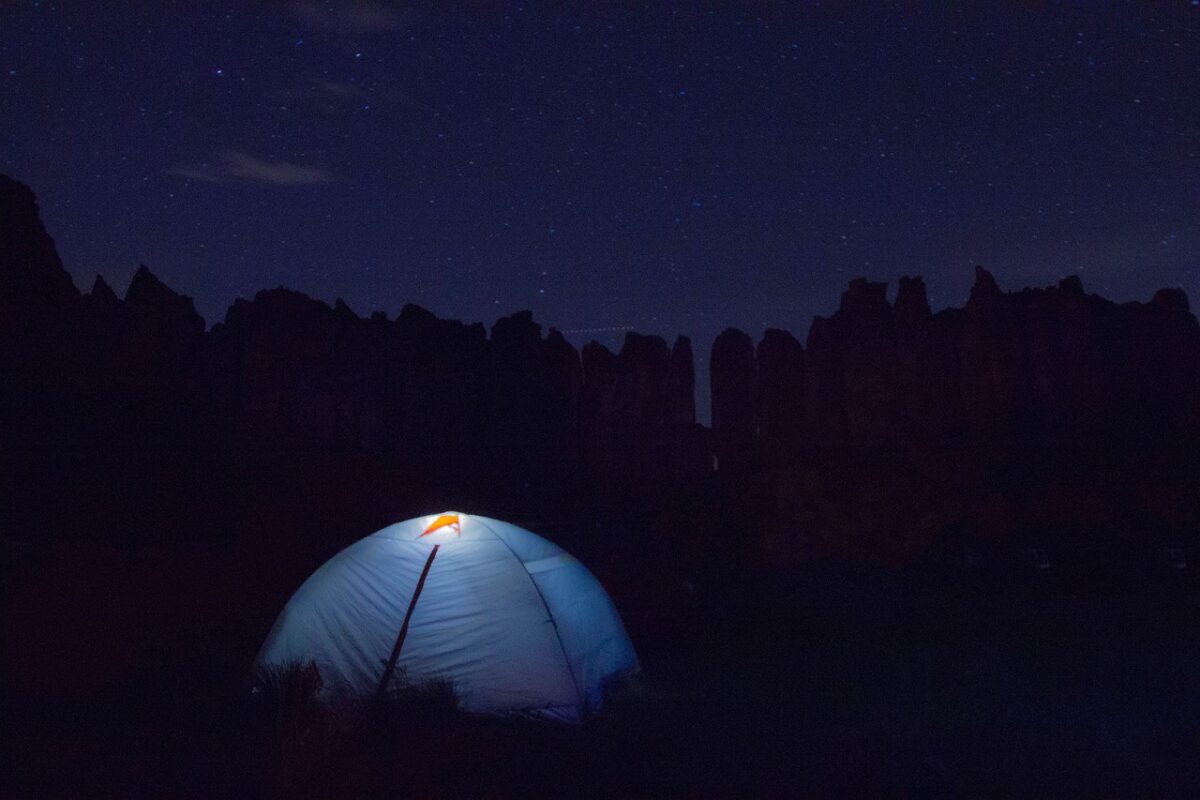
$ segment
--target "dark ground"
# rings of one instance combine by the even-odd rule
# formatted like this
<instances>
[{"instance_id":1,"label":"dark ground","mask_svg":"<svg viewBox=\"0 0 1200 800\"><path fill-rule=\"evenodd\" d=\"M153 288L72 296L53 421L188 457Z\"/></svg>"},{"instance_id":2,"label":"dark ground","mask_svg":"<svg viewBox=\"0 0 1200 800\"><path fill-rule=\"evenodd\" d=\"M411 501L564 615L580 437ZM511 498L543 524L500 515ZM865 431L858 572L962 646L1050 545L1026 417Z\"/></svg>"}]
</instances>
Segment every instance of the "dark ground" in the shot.
<instances>
[{"instance_id":1,"label":"dark ground","mask_svg":"<svg viewBox=\"0 0 1200 800\"><path fill-rule=\"evenodd\" d=\"M1194 796L1200 789L1200 627L1200 592L1184 570L1130 567L1099 584L1053 562L1047 571L989 554L976 568L937 555L900 572L842 564L815 564L783 574L752 573L736 564L673 592L673 608L624 608L643 661L643 675L615 695L606 711L578 729L460 715L436 700L399 706L382 718L255 700L247 693L247 665L285 595L233 598L217 609L197 599L195 609L149 610L121 629L122 600L112 584L76 580L70 569L142 571L129 560L95 546L71 566L60 553L51 569L64 573L49 581L5 583L8 633L30 633L20 615L29 612L26 588L56 586L68 596L40 596L37 620L54 620L46 605L86 617L108 615L111 624L74 623L93 637L52 655L41 648L63 646L54 631L15 647L62 670L5 695L7 797L149 796L196 797L545 796ZM189 561L223 573L226 554L208 552ZM104 655L93 675L89 647ZM129 651L115 669L111 650Z\"/></svg>"}]
</instances>

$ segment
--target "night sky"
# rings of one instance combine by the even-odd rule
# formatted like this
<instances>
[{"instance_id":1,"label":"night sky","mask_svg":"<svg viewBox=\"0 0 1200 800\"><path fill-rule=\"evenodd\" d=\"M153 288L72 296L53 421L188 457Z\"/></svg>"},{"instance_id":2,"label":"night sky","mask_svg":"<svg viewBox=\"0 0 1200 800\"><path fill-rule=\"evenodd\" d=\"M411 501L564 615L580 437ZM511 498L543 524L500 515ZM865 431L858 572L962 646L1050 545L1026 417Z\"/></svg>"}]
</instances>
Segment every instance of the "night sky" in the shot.
<instances>
[{"instance_id":1,"label":"night sky","mask_svg":"<svg viewBox=\"0 0 1200 800\"><path fill-rule=\"evenodd\" d=\"M1159 286L1183 286L1196 301L1200 252L1200 1L953 13L903 6L757 4L738 10L563 6L447 11L374 2L277 4L0 2L0 169L32 185L67 266L84 290L100 272L121 292L141 261L216 322L235 297L283 284L331 302L340 295L360 314L418 303L445 317L486 322L524 307L580 344L593 337L615 348L629 326L648 333L693 335L700 363L720 328L786 327L803 339L813 313L832 313L848 279L861 275L892 283L902 274L923 274L935 308L964 302L975 262L988 266L1008 290L1080 273L1086 288L1119 300L1146 299Z\"/></svg>"}]
</instances>

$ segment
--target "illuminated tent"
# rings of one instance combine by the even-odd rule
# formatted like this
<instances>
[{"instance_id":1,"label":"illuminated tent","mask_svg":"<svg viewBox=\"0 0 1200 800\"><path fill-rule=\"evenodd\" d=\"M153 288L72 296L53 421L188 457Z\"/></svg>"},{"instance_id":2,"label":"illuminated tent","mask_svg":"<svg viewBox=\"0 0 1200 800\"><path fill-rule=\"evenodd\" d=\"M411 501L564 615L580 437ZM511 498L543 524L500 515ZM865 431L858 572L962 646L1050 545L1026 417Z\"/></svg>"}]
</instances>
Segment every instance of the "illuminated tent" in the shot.
<instances>
[{"instance_id":1,"label":"illuminated tent","mask_svg":"<svg viewBox=\"0 0 1200 800\"><path fill-rule=\"evenodd\" d=\"M323 679L325 697L365 695L391 686L402 677L412 683L444 678L452 682L464 709L477 712L519 712L573 721L600 707L607 680L638 669L637 657L610 598L588 570L560 547L522 528L482 516L449 513L396 523L354 543L325 563L292 596L273 626L255 661L261 666L314 661Z\"/></svg>"}]
</instances>

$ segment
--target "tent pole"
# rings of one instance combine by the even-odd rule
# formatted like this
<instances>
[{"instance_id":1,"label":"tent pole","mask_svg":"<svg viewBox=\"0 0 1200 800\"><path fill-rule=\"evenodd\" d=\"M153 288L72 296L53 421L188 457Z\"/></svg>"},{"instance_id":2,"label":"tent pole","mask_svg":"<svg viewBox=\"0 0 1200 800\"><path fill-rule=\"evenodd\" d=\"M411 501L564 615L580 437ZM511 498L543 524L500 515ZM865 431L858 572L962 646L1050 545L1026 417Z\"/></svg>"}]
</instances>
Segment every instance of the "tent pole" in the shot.
<instances>
[{"instance_id":1,"label":"tent pole","mask_svg":"<svg viewBox=\"0 0 1200 800\"><path fill-rule=\"evenodd\" d=\"M403 644L407 634L412 615L440 545L434 545L428 557L415 588L394 645L385 666L377 691L378 696L382 697L386 690L394 671Z\"/></svg>"}]
</instances>

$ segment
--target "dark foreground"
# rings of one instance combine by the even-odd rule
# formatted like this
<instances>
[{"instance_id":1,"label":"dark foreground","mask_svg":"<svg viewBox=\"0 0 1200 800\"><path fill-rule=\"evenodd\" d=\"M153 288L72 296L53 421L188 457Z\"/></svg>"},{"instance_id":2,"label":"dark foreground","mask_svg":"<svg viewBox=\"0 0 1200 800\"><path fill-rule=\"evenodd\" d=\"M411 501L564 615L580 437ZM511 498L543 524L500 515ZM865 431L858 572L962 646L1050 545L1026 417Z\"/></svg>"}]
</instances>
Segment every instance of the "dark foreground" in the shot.
<instances>
[{"instance_id":1,"label":"dark foreground","mask_svg":"<svg viewBox=\"0 0 1200 800\"><path fill-rule=\"evenodd\" d=\"M188 299L140 268L122 299L101 279L84 295L64 268L27 186L0 176L0 794L18 797L330 797L494 795L877 796L1200 796L1200 629L1192 577L1200 551L1200 327L1181 289L1160 290L1149 303L1116 303L1086 292L1075 276L1047 288L1006 292L981 268L965 307L932 312L921 280L905 279L891 304L885 285L854 280L831 317L816 319L804 344L786 332L723 332L710 349L712 429L696 424L692 344L630 333L618 354L594 342L579 350L520 311L491 328L441 319L415 306L365 317L284 289L262 291L208 327ZM247 670L273 619L293 590L336 550L392 522L450 509L499 517L560 542L589 566L612 595L643 658L644 674L597 718L577 730L461 716L441 694L404 696L377 713L330 713L247 691Z\"/></svg>"},{"instance_id":2,"label":"dark foreground","mask_svg":"<svg viewBox=\"0 0 1200 800\"><path fill-rule=\"evenodd\" d=\"M215 618L141 619L136 659L114 675L87 680L90 647L109 657L104 641L80 640L78 652L59 652L46 684L5 693L5 795L17 797L144 796L200 797L545 796L1074 796L1195 796L1200 790L1200 625L1200 596L1182 570L1145 571L1095 585L1049 569L967 569L933 561L896 573L828 563L773 577L733 568L680 591L676 610L630 609L630 629L643 657L644 674L614 697L606 711L579 729L461 715L444 692L408 693L381 710L329 712L296 699L247 692L246 668L272 611L231 607ZM67 603L81 615L112 614L111 599L85 595L45 599L45 604ZM10 632L20 628L25 599L10 585L5 596ZM112 640L130 642L131 632L112 629Z\"/></svg>"}]
</instances>

